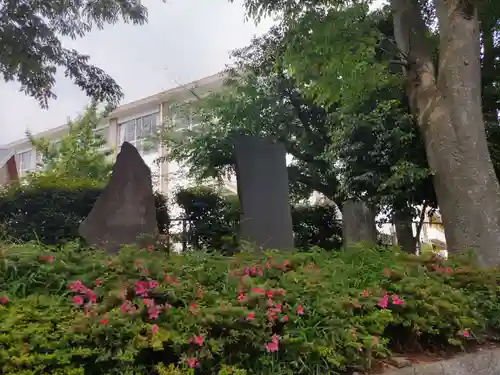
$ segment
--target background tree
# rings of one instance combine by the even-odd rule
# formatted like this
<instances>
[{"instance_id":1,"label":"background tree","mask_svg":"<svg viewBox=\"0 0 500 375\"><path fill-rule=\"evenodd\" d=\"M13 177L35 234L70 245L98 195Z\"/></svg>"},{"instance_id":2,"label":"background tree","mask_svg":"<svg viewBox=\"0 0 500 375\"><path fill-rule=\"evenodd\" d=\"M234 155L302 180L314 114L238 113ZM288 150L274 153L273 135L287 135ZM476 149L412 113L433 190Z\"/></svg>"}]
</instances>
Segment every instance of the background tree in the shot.
<instances>
[{"instance_id":1,"label":"background tree","mask_svg":"<svg viewBox=\"0 0 500 375\"><path fill-rule=\"evenodd\" d=\"M255 134L268 136L284 144L288 153L293 157L289 167L289 176L294 197L300 199L308 198L312 191L318 191L341 207L345 199L362 199L385 208L390 219L397 212L398 225L400 242L409 251L414 251L416 242L411 227L417 213L415 205L435 206L435 198L422 140L407 107L401 82L390 75L385 82L378 83L380 88L362 93L364 100L354 105L345 106L342 101L327 107L316 103L305 94L279 62L286 48L284 42L288 31L284 25L278 25L263 37L255 39L249 46L234 52L235 68L228 70L235 79L229 80L223 92L214 94L195 104L194 111L200 126L180 137L168 137L171 158L186 165L191 176L202 180L209 177L221 178L233 171L232 134ZM392 22L386 13L384 18L378 15L372 19L384 33L392 33ZM384 50L378 49L378 59L385 59Z\"/></svg>"},{"instance_id":2,"label":"background tree","mask_svg":"<svg viewBox=\"0 0 500 375\"><path fill-rule=\"evenodd\" d=\"M27 134L36 153L41 155L41 163L37 166L41 169L30 174L28 178L34 179L41 176L58 178L91 180L97 182L106 182L109 178L112 167L110 156L113 152L107 148L107 142L102 135L96 132L97 127L101 124L108 110L100 111L97 104L92 104L85 109L84 115L68 123L69 133L56 142L48 138L36 138L29 133Z\"/></svg>"},{"instance_id":3,"label":"background tree","mask_svg":"<svg viewBox=\"0 0 500 375\"><path fill-rule=\"evenodd\" d=\"M291 189L296 200L308 198L313 191L319 191L332 200L340 204L338 182L328 156L328 152L330 120L324 107L315 104L304 96L295 86L282 67L274 67L272 56L280 51L283 30L276 26L262 38L255 39L250 46L234 52L236 67L228 71L233 79L229 80L222 91L189 105L188 110L192 110L199 126L192 130L180 134L167 128L163 138L169 149L169 158L186 165L190 176L200 180L211 178L220 179L234 172L234 162L232 154L232 138L234 134L264 135L284 143L287 153L294 157L289 167Z\"/></svg>"},{"instance_id":4,"label":"background tree","mask_svg":"<svg viewBox=\"0 0 500 375\"><path fill-rule=\"evenodd\" d=\"M494 2L435 1L391 0L391 7L394 23L394 43L397 47L396 59L401 67L409 105L425 141L426 152L432 172L440 210L442 214L449 249L453 251L469 248L477 249L483 265L500 263L500 188L488 149L481 97L486 92L481 85L481 56L481 45L479 15L494 29L498 24L498 12L483 13L486 6L496 6ZM317 101L330 104L342 99L349 105L362 99L360 86L376 86L387 77L387 67L369 63L376 52L376 46L382 38L375 30L368 36L365 31L370 29L370 21L352 28L352 19L367 20L363 15L369 2L356 2L304 0L296 2L276 0L244 0L249 15L256 17L269 13L278 13L297 31L288 43L288 62L295 77ZM339 54L339 41L344 41L342 49L350 52L348 65L356 69L347 70L344 65L346 54ZM433 40L438 39L439 55L437 65ZM337 12L340 7L350 10L350 16ZM322 27L325 23L333 26L328 29Z\"/></svg>"},{"instance_id":5,"label":"background tree","mask_svg":"<svg viewBox=\"0 0 500 375\"><path fill-rule=\"evenodd\" d=\"M101 29L107 24L114 24L120 20L142 25L147 19L147 9L135 0L59 1L42 0L38 1L16 1L0 0L0 73L5 81L18 81L26 94L35 97L45 108L49 99L56 97L52 89L55 82L55 75L57 68L63 68L65 74L90 97L97 101L117 103L122 96L121 90L114 80L103 71L89 63L89 56L83 55L73 49L67 49L62 44L60 37L81 38L95 27Z\"/></svg>"}]
</instances>

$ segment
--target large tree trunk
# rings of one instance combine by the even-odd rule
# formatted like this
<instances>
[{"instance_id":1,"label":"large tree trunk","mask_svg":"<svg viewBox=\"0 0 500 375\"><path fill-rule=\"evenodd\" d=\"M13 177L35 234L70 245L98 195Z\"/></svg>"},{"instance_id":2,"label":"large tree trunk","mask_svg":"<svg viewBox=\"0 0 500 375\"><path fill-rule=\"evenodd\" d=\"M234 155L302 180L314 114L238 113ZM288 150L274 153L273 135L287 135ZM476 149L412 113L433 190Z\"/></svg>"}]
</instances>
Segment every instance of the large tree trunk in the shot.
<instances>
[{"instance_id":1,"label":"large tree trunk","mask_svg":"<svg viewBox=\"0 0 500 375\"><path fill-rule=\"evenodd\" d=\"M457 0L435 0L439 22L440 42L440 62L437 76L432 61L430 48L426 35L427 30L417 0L390 0L394 13L395 37L398 45L408 62L406 73L408 95L411 109L416 116L425 139L428 161L433 172L436 192L446 234L448 251L456 251L469 248L476 249L481 263L485 265L500 264L500 189L488 151L481 104L481 82L478 16L472 2Z\"/></svg>"}]
</instances>

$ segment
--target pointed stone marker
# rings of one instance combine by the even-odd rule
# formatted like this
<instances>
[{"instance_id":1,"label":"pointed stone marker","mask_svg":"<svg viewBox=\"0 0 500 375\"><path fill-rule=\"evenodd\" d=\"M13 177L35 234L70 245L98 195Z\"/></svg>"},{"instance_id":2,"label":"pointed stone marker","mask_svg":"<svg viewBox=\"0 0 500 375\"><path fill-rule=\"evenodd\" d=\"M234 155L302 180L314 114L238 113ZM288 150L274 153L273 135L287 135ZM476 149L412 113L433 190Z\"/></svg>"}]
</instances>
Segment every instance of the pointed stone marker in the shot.
<instances>
[{"instance_id":1,"label":"pointed stone marker","mask_svg":"<svg viewBox=\"0 0 500 375\"><path fill-rule=\"evenodd\" d=\"M134 244L140 244L140 236L155 236L157 232L157 226L155 204L152 186L151 173L150 169L146 164L135 147L128 142L124 142L118 155L108 184L101 194L87 218L80 224L79 233L90 245L103 249L109 252L117 252L121 245Z\"/></svg>"}]
</instances>

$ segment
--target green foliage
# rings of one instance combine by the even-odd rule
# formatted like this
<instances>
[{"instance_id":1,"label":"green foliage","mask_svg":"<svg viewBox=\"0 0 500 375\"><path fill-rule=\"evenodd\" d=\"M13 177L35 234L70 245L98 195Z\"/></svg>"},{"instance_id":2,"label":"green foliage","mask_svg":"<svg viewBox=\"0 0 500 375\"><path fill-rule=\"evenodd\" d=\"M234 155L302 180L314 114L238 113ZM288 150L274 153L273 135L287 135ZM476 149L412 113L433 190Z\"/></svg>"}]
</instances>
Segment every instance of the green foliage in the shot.
<instances>
[{"instance_id":1,"label":"green foliage","mask_svg":"<svg viewBox=\"0 0 500 375\"><path fill-rule=\"evenodd\" d=\"M86 108L84 114L75 120L68 122L69 132L56 143L52 139L42 138L36 139L29 133L27 133L34 150L41 155L41 163L38 167L42 169L29 175L28 179L32 180L42 176L50 176L55 179L59 178L78 179L88 179L100 182L106 182L109 178L113 164L110 157L114 151L107 149L107 140L95 131L107 115L107 111L100 111L95 103Z\"/></svg>"},{"instance_id":2,"label":"green foliage","mask_svg":"<svg viewBox=\"0 0 500 375\"><path fill-rule=\"evenodd\" d=\"M409 112L398 69L391 71L387 67L395 46L386 41L392 32L392 19L385 13L369 14L365 6L338 10L331 10L323 17L337 17L329 22L315 22L314 17L303 16L307 25L280 23L262 37L254 39L250 45L234 52L235 68L229 71L232 77L221 92L210 95L191 107L200 126L180 136L165 137L171 158L186 165L190 176L202 180L209 178L221 179L234 172L234 161L232 155L232 138L234 134L243 134L267 136L284 144L287 152L292 158L288 167L291 195L294 202L304 201L314 191L320 192L340 207L345 200L362 198L391 211L404 209L424 203L435 207L434 188L425 153L424 142ZM334 98L320 86L310 84L312 77L302 78L290 70L292 48L314 48L315 38L335 49L335 61L325 59L321 53L310 53L331 69L330 63L337 64L339 69L354 72L351 59L361 58L352 55L350 37L353 33L360 38L378 35L365 68L365 74L374 74L373 66L384 68L385 79L373 85L358 77L363 89L355 100L349 96ZM341 78L348 74L340 70L336 76L337 84L326 82L326 86L338 93L353 92L361 87L339 87L354 79ZM343 38L322 39L325 33L346 34ZM320 36L311 36L303 30L313 26ZM342 27L338 30L332 30L331 25L336 19ZM305 69L309 73L314 72L312 61ZM320 71L317 78L326 81Z\"/></svg>"},{"instance_id":3,"label":"green foliage","mask_svg":"<svg viewBox=\"0 0 500 375\"><path fill-rule=\"evenodd\" d=\"M33 240L48 244L54 244L78 238L78 225L88 215L103 188L91 180L53 179L49 177L40 177L28 185L13 185L3 191L0 200L0 221L2 225L4 234L16 241L24 242Z\"/></svg>"},{"instance_id":4,"label":"green foliage","mask_svg":"<svg viewBox=\"0 0 500 375\"><path fill-rule=\"evenodd\" d=\"M306 250L316 246L325 250L339 250L342 244L342 227L337 208L333 205L296 205L292 207L292 217L295 245L298 248Z\"/></svg>"},{"instance_id":5,"label":"green foliage","mask_svg":"<svg viewBox=\"0 0 500 375\"><path fill-rule=\"evenodd\" d=\"M235 241L235 235L238 229L237 224L239 220L239 203L236 197L224 196L210 187L201 187L190 188L179 190L176 194L176 202L184 212L183 216L186 220L188 225L185 241L192 247L197 248L223 249L227 252L234 251Z\"/></svg>"},{"instance_id":6,"label":"green foliage","mask_svg":"<svg viewBox=\"0 0 500 375\"><path fill-rule=\"evenodd\" d=\"M291 67L291 73L302 88L319 103L328 106L341 102L343 108L350 110L357 105L369 99L371 93L389 84L396 84L401 78L390 72L386 61L381 61L378 52L378 48L385 35L377 27L378 18L369 13L369 6L362 3L339 8L331 7L326 10L322 7L311 9L299 18L290 19L285 56L285 64ZM327 25L336 25L328 28Z\"/></svg>"},{"instance_id":7,"label":"green foliage","mask_svg":"<svg viewBox=\"0 0 500 375\"><path fill-rule=\"evenodd\" d=\"M146 8L136 1L75 1L55 2L46 0L26 2L1 0L2 17L0 23L0 70L2 78L6 81L18 81L25 93L37 99L46 108L48 100L57 97L52 90L55 83L55 75L57 68L62 68L65 74L90 97L99 102L104 101L117 103L123 95L120 88L114 80L97 67L89 64L89 56L83 55L74 50L63 47L61 37L68 37L72 39L85 36L93 28L103 29L106 24L114 24L121 20L142 25L146 20Z\"/></svg>"},{"instance_id":8,"label":"green foliage","mask_svg":"<svg viewBox=\"0 0 500 375\"><path fill-rule=\"evenodd\" d=\"M318 191L340 204L342 199L337 199L338 181L329 157L330 129L337 125L334 118L329 118L324 107L317 105L303 94L286 74L286 69L275 65L274 54L281 54L284 29L276 26L266 35L253 41L249 46L233 53L236 63L236 70L230 70L230 75L236 75L235 80L230 80L222 90L190 105L199 126L192 130L184 132L182 136L167 129L163 139L169 151L168 157L187 166L189 170L189 176L201 181L211 178L222 179L234 172L234 161L232 155L232 142L234 134L260 135L266 136L283 143L288 154L293 156L289 166L289 176L292 198L297 201L308 198L313 190Z\"/></svg>"},{"instance_id":9,"label":"green foliage","mask_svg":"<svg viewBox=\"0 0 500 375\"><path fill-rule=\"evenodd\" d=\"M240 209L238 197L234 195L221 195L218 191L208 187L195 187L181 190L177 192L176 197L177 204L184 210L184 216L188 222L186 243L195 248L217 249L227 254L234 252L237 244L237 234L240 218ZM328 250L339 249L342 242L342 232L337 210L334 205L292 205L292 220L296 247L305 250L316 246Z\"/></svg>"},{"instance_id":10,"label":"green foliage","mask_svg":"<svg viewBox=\"0 0 500 375\"><path fill-rule=\"evenodd\" d=\"M78 226L88 215L103 189L103 185L93 180L87 180L47 176L40 176L31 181L30 185L22 184L12 185L1 191L0 196L0 220L2 231L2 236L19 242L38 241L44 244L54 245L78 239ZM157 212L158 225L160 233L165 233L169 225L169 218L166 203L166 198L155 192L155 197Z\"/></svg>"},{"instance_id":11,"label":"green foliage","mask_svg":"<svg viewBox=\"0 0 500 375\"><path fill-rule=\"evenodd\" d=\"M389 349L421 348L427 350L478 342L496 337L499 330L499 269L480 270L471 265L470 259L454 259L447 263L402 255L388 248L353 248L344 252L238 254L230 258L212 254L192 252L165 257L165 253L125 247L119 255L107 256L98 252L85 252L71 244L58 251L29 244L23 246L7 245L0 251L0 299L0 370L9 375L44 374L194 374L188 363L197 365L196 374L318 374L367 369L389 354Z\"/></svg>"}]
</instances>

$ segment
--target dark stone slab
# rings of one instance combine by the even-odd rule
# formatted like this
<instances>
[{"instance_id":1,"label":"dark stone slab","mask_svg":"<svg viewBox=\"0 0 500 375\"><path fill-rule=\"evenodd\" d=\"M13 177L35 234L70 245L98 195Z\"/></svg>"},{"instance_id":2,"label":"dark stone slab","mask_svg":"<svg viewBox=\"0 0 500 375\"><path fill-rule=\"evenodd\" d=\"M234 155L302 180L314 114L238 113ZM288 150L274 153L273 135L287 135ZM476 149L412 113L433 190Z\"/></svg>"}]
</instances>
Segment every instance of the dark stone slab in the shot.
<instances>
[{"instance_id":1,"label":"dark stone slab","mask_svg":"<svg viewBox=\"0 0 500 375\"><path fill-rule=\"evenodd\" d=\"M121 245L140 243L140 236L155 236L157 232L157 225L154 194L153 194L150 168L146 164L135 147L128 142L124 142L119 153L109 182L97 201L89 215L81 224L79 228L80 235L91 245L104 249L109 252L117 252Z\"/></svg>"},{"instance_id":2,"label":"dark stone slab","mask_svg":"<svg viewBox=\"0 0 500 375\"><path fill-rule=\"evenodd\" d=\"M284 146L263 138L250 136L239 136L234 139L234 151L236 162L236 169L238 193L241 207L240 235L242 240L247 241L261 249L267 249L290 250L294 248L293 230L289 194L288 174L286 163L286 152Z\"/></svg>"},{"instance_id":3,"label":"dark stone slab","mask_svg":"<svg viewBox=\"0 0 500 375\"><path fill-rule=\"evenodd\" d=\"M362 201L346 201L343 205L342 209L343 227L343 234L344 246L348 246L349 244L361 242L376 243L377 239L377 233L375 221L375 211Z\"/></svg>"}]
</instances>

